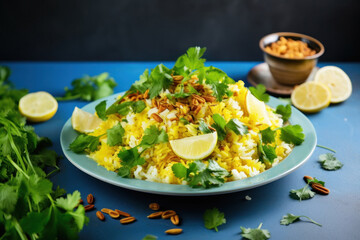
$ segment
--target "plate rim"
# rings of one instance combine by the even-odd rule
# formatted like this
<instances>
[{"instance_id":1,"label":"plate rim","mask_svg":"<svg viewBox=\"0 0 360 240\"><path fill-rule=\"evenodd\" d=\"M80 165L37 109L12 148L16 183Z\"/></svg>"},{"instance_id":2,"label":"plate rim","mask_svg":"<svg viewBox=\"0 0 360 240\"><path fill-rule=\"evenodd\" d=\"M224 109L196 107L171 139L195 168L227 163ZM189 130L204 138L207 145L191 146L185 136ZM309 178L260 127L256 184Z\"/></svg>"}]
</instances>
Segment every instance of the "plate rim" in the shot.
<instances>
[{"instance_id":1,"label":"plate rim","mask_svg":"<svg viewBox=\"0 0 360 240\"><path fill-rule=\"evenodd\" d=\"M290 168L287 168L279 173L259 181L258 179L270 174L278 169L279 166L288 158L288 162L295 157L293 153L298 148L303 145L296 146L288 156L277 165L253 177L249 177L244 179L224 183L222 186L207 189L199 188L192 188L187 185L180 185L164 183L152 182L143 180L122 178L118 176L115 176L117 181L110 179L109 176L117 173L108 171L103 167L99 165L92 159L83 154L76 154L76 156L83 156L80 158L85 158L92 161L92 165L96 164L96 171L89 169L89 165L86 167L81 166L77 161L71 158L70 153L75 154L68 149L68 146L65 146L65 135L70 125L71 130L76 134L76 131L71 128L71 117L66 121L62 128L60 136L60 142L63 153L68 160L77 168L83 172L95 178L107 183L120 187L136 191L162 195L191 196L195 196L218 195L247 190L268 184L288 175L304 164L312 155L316 147L317 139L316 131L310 120L301 112L292 106L292 114L289 121L294 120L294 115L305 121L308 130L313 134L313 138L307 140L307 136L305 136L305 141L301 144L303 144L307 141L312 141L312 145L308 150L305 157ZM93 108L91 112L95 112L95 106L102 101L115 100L118 95L124 94L124 92L120 92L104 98L96 100L85 105L81 109ZM274 108L276 101L278 105L284 102L274 97L270 96L270 101L266 104ZM240 183L249 182L251 183L249 185L241 186L237 188L236 186L228 187L230 185L235 185L236 182ZM108 172L105 177L99 175L99 172L104 170ZM175 190L169 191L160 189L165 186ZM147 187L139 187L138 184L134 184L134 181L140 181L139 185L144 185ZM130 180L133 180L132 184L126 183ZM177 190L182 188L186 187L185 190ZM256 181L251 184L252 180Z\"/></svg>"}]
</instances>

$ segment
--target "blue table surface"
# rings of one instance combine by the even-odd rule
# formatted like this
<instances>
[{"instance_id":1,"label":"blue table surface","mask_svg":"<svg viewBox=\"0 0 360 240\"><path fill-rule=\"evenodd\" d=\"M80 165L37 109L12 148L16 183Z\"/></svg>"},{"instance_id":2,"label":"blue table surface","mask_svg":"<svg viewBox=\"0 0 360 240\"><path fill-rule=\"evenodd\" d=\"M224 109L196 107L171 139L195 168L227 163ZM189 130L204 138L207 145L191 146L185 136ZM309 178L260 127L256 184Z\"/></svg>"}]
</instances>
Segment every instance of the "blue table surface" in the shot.
<instances>
[{"instance_id":1,"label":"blue table surface","mask_svg":"<svg viewBox=\"0 0 360 240\"><path fill-rule=\"evenodd\" d=\"M263 228L269 230L273 239L359 239L360 209L360 149L359 145L360 127L360 63L321 63L320 67L326 65L337 65L349 75L353 85L353 93L346 102L331 106L318 113L307 115L316 129L319 144L337 149L336 155L344 164L343 168L337 171L324 171L317 162L319 154L330 152L318 147L309 160L300 168L286 177L261 187L246 191L222 195L197 197L164 196L137 192L110 185L94 178L77 169L65 157L60 162L61 171L51 178L55 186L59 185L69 192L79 189L84 199L90 192L96 197L96 208L117 208L130 213L138 219L135 223L121 226L120 221L107 218L105 222L98 221L94 211L86 213L91 222L80 232L80 239L141 239L148 234L152 234L161 239L240 239L240 226L255 228L263 222ZM70 86L71 81L85 74L96 75L102 72L109 72L118 83L115 92L126 91L146 68L153 68L157 62L35 62L2 62L12 69L11 80L17 88L27 88L31 92L43 90L57 96L63 95L65 86ZM43 123L33 124L39 136L48 136L54 143L53 149L62 154L59 139L61 128L71 115L75 106L82 107L88 103L81 101L59 102L59 110L52 119ZM324 181L331 192L328 196L317 195L312 199L300 202L289 197L289 190L304 187L303 175L314 176ZM167 220L152 220L145 218L150 212L148 204L152 202L158 202L163 208L176 210L182 218L181 228L185 232L176 236L165 235L164 230L175 227ZM246 80L246 74L259 62L208 62L207 64L222 68L231 78ZM206 209L218 207L225 215L227 223L219 227L219 232L206 229L203 222L203 214ZM323 225L322 227L303 221L287 226L280 225L279 220L287 213L309 216ZM171 67L173 62L165 62L164 64ZM251 197L251 201L244 200L247 195Z\"/></svg>"}]
</instances>

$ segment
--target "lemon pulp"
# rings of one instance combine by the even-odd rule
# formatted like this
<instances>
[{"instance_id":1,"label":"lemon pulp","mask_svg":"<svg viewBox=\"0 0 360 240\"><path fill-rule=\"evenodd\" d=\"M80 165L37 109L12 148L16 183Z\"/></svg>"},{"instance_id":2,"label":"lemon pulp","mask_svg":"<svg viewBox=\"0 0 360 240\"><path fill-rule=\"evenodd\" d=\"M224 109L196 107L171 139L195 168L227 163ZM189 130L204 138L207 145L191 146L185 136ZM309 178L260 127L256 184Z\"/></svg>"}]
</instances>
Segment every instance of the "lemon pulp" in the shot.
<instances>
[{"instance_id":1,"label":"lemon pulp","mask_svg":"<svg viewBox=\"0 0 360 240\"><path fill-rule=\"evenodd\" d=\"M75 106L71 119L72 126L74 130L84 133L87 133L92 132L98 127L99 127L102 122L102 120L97 116L93 114L84 111L76 107Z\"/></svg>"},{"instance_id":2,"label":"lemon pulp","mask_svg":"<svg viewBox=\"0 0 360 240\"><path fill-rule=\"evenodd\" d=\"M184 159L191 160L198 160L203 159L210 155L214 150L216 146L217 142L217 132L197 136L189 137L170 141L170 144L174 153L178 156Z\"/></svg>"},{"instance_id":3,"label":"lemon pulp","mask_svg":"<svg viewBox=\"0 0 360 240\"><path fill-rule=\"evenodd\" d=\"M19 109L20 113L24 116L30 121L35 122L39 122L46 121L53 117L57 111L58 107L58 104L55 98L50 94L43 91L38 92L30 93L22 97L19 102Z\"/></svg>"},{"instance_id":4,"label":"lemon pulp","mask_svg":"<svg viewBox=\"0 0 360 240\"><path fill-rule=\"evenodd\" d=\"M310 113L317 112L327 107L330 103L331 93L327 86L323 84L316 82L307 82L300 85L295 88L291 95L291 100L294 106L300 110L304 112L308 112Z\"/></svg>"},{"instance_id":5,"label":"lemon pulp","mask_svg":"<svg viewBox=\"0 0 360 240\"><path fill-rule=\"evenodd\" d=\"M333 66L328 66L321 68L316 74L314 80L316 82L322 83L324 84L330 89L331 93L331 103L337 103L342 102L349 98L352 92L352 86L351 81L347 74L344 71L337 67Z\"/></svg>"}]
</instances>

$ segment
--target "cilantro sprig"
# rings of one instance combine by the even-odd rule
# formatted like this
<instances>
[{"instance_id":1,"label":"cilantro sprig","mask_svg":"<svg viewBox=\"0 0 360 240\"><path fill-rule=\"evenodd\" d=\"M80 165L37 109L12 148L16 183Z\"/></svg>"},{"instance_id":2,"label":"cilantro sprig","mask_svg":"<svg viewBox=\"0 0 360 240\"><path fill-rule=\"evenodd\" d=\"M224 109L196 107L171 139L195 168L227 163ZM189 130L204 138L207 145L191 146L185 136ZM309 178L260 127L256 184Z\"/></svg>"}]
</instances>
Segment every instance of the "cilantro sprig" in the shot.
<instances>
[{"instance_id":1,"label":"cilantro sprig","mask_svg":"<svg viewBox=\"0 0 360 240\"><path fill-rule=\"evenodd\" d=\"M283 225L289 225L293 223L301 220L301 217L306 218L312 223L317 225L321 227L322 225L316 222L309 217L303 215L299 215L299 216L289 213L286 215L284 215L280 221L280 224Z\"/></svg>"},{"instance_id":2,"label":"cilantro sprig","mask_svg":"<svg viewBox=\"0 0 360 240\"><path fill-rule=\"evenodd\" d=\"M217 233L218 231L218 226L222 225L226 223L225 215L222 211L221 213L217 208L213 208L211 209L207 209L204 213L203 217L204 221L204 224L207 229L214 229Z\"/></svg>"},{"instance_id":3,"label":"cilantro sprig","mask_svg":"<svg viewBox=\"0 0 360 240\"><path fill-rule=\"evenodd\" d=\"M259 228L250 228L240 227L242 231L241 234L244 239L253 240L265 240L270 238L271 236L269 231L265 229L261 229L262 225L262 223L257 227Z\"/></svg>"},{"instance_id":4,"label":"cilantro sprig","mask_svg":"<svg viewBox=\"0 0 360 240\"><path fill-rule=\"evenodd\" d=\"M129 177L131 172L132 168L138 165L141 165L145 163L145 159L141 155L145 150L152 147L157 144L162 143L168 142L168 136L164 129L159 129L154 125L152 125L146 129L145 129L143 138L139 145L129 149L122 148L118 155L121 160L121 166L118 170L118 175L122 177ZM143 148L141 152L139 152L139 147Z\"/></svg>"},{"instance_id":5,"label":"cilantro sprig","mask_svg":"<svg viewBox=\"0 0 360 240\"><path fill-rule=\"evenodd\" d=\"M188 168L181 163L177 163L172 166L172 170L175 176L188 182L189 186L195 188L200 188L198 187L207 188L216 187L220 186L225 182L225 178L230 176L229 172L225 169L221 167L216 161L210 159L208 166L201 161L195 161L190 163Z\"/></svg>"},{"instance_id":6,"label":"cilantro sprig","mask_svg":"<svg viewBox=\"0 0 360 240\"><path fill-rule=\"evenodd\" d=\"M334 171L339 169L342 168L343 164L336 158L334 154L330 153L326 153L319 156L319 161L321 165L322 168L329 171Z\"/></svg>"},{"instance_id":7,"label":"cilantro sprig","mask_svg":"<svg viewBox=\"0 0 360 240\"><path fill-rule=\"evenodd\" d=\"M237 119L232 119L227 122L226 121L220 114L214 114L212 117L214 121L212 125L212 127L216 129L217 134L219 140L224 140L226 136L227 131L233 131L235 134L240 135L244 135L248 133L248 127L241 122ZM204 128L202 127L199 129L204 133L209 132ZM201 126L201 122L200 125Z\"/></svg>"},{"instance_id":8,"label":"cilantro sprig","mask_svg":"<svg viewBox=\"0 0 360 240\"><path fill-rule=\"evenodd\" d=\"M116 83L113 78L109 77L108 73L104 72L96 76L89 76L87 75L81 78L73 80L71 84L72 85L72 89L65 87L65 94L63 97L59 97L55 98L59 101L62 101L80 99L86 101L91 101L99 99L113 94L113 90L117 84Z\"/></svg>"},{"instance_id":9,"label":"cilantro sprig","mask_svg":"<svg viewBox=\"0 0 360 240\"><path fill-rule=\"evenodd\" d=\"M306 187L301 188L296 190L294 189L290 191L290 197L297 200L301 201L302 200L307 200L315 196L315 192L309 189L309 184L308 184L304 186Z\"/></svg>"},{"instance_id":10,"label":"cilantro sprig","mask_svg":"<svg viewBox=\"0 0 360 240\"><path fill-rule=\"evenodd\" d=\"M268 95L266 92L266 88L263 84L259 84L255 87L249 87L250 92L259 100L264 102L268 102L270 99L269 93Z\"/></svg>"}]
</instances>

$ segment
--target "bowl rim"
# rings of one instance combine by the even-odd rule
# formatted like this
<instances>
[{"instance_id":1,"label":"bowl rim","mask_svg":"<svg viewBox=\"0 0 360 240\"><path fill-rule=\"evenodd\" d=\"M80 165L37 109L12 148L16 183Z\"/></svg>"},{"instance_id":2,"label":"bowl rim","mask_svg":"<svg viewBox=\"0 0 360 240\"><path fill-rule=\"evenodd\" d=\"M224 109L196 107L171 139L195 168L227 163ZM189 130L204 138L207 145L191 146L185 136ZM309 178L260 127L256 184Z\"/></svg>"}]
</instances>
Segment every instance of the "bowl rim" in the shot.
<instances>
[{"instance_id":1,"label":"bowl rim","mask_svg":"<svg viewBox=\"0 0 360 240\"><path fill-rule=\"evenodd\" d=\"M318 40L310 36L303 34L291 32L278 32L274 33L268 34L261 38L259 42L259 46L260 48L264 53L274 57L283 59L296 61L299 60L307 60L316 59L323 55L325 51L325 49L322 43ZM312 56L308 56L303 58L291 58L278 55L270 53L266 51L265 52L264 42L266 38L270 37L271 36L275 36L282 37L280 36L287 37L296 37L308 39L316 44L320 47L320 51Z\"/></svg>"}]
</instances>

